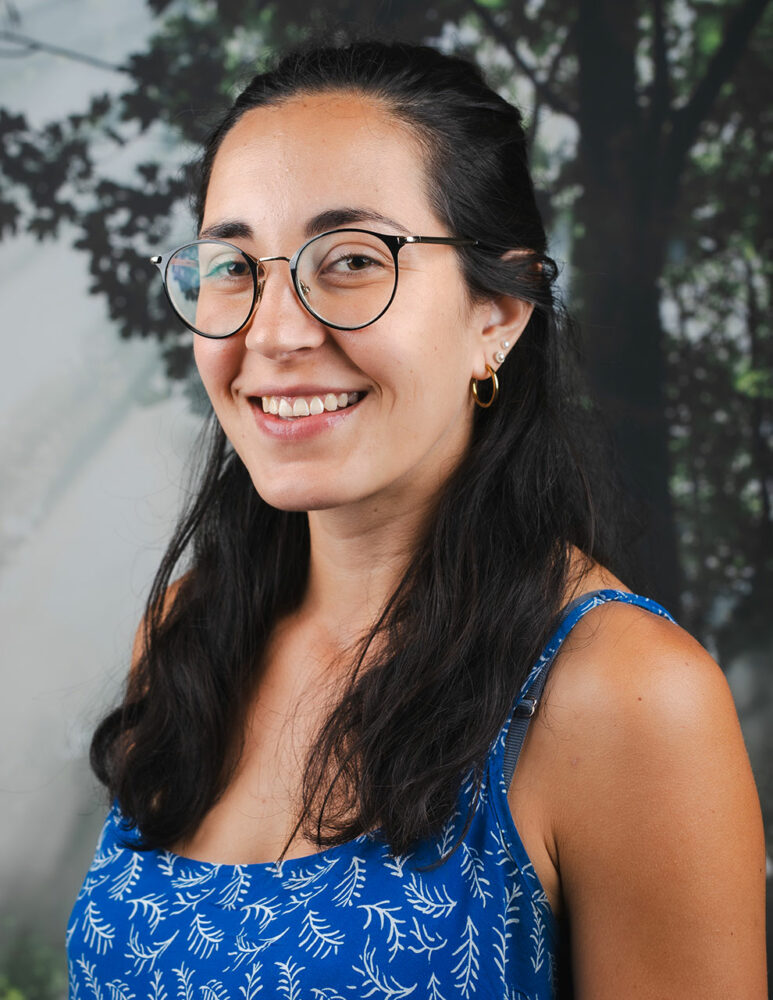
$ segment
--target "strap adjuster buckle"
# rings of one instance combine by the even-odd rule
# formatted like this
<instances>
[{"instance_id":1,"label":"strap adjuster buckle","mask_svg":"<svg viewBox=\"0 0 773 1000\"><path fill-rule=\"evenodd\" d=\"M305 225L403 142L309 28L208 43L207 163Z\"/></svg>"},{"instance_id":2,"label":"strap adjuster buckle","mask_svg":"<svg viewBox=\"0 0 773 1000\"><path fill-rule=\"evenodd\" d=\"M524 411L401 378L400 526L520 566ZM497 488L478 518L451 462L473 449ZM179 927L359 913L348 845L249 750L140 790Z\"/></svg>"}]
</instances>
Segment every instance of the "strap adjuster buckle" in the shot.
<instances>
[{"instance_id":1,"label":"strap adjuster buckle","mask_svg":"<svg viewBox=\"0 0 773 1000\"><path fill-rule=\"evenodd\" d=\"M530 718L535 714L537 706L537 698L525 698L515 707L515 715L522 718Z\"/></svg>"}]
</instances>

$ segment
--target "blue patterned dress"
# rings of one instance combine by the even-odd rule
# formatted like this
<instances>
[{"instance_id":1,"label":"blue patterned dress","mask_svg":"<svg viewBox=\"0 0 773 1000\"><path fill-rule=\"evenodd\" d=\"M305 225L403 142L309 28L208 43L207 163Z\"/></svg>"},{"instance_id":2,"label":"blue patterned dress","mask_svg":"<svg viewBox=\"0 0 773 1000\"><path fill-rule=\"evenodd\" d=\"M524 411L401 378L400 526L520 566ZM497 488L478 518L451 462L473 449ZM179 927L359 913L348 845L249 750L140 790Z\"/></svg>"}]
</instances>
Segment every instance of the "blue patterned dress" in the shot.
<instances>
[{"instance_id":1,"label":"blue patterned dress","mask_svg":"<svg viewBox=\"0 0 773 1000\"><path fill-rule=\"evenodd\" d=\"M441 865L433 867L460 835L473 793L472 781L462 785L457 808L438 837L401 856L392 856L385 844L368 835L309 856L276 863L232 865L197 862L166 851L139 852L124 843L137 833L128 829L116 805L108 815L91 866L73 908L67 932L71 1000L262 1000L273 996L289 1000L399 1000L406 997L424 1000L544 1000L554 997L559 941L557 924L513 822L504 774L506 749L512 760L511 715L489 751L481 791L468 829L458 849ZM668 618L668 613L648 598L604 589L572 603L520 691L517 707L539 686L568 632L584 614L607 600L631 603ZM528 717L517 740L522 743Z\"/></svg>"}]
</instances>

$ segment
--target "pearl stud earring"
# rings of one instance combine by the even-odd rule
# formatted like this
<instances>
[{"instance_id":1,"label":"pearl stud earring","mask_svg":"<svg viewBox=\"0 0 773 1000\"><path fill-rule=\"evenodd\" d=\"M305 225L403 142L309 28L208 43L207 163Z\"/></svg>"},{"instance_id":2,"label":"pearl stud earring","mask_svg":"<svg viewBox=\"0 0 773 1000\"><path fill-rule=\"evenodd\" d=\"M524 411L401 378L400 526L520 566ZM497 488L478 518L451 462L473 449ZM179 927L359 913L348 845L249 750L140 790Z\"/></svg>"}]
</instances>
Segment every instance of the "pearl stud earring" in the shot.
<instances>
[{"instance_id":1,"label":"pearl stud earring","mask_svg":"<svg viewBox=\"0 0 773 1000\"><path fill-rule=\"evenodd\" d=\"M495 361L499 364L503 363L505 359L505 355L502 351L498 351L494 356Z\"/></svg>"}]
</instances>

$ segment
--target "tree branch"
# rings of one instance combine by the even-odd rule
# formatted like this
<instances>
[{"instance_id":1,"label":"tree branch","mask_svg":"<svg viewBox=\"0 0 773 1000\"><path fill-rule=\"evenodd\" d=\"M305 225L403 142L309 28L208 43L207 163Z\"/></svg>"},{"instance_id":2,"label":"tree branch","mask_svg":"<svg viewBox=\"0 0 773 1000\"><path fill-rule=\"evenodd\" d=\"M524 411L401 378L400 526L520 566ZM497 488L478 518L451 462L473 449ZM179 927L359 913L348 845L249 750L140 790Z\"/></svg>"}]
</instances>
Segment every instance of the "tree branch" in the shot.
<instances>
[{"instance_id":1,"label":"tree branch","mask_svg":"<svg viewBox=\"0 0 773 1000\"><path fill-rule=\"evenodd\" d=\"M537 74L537 69L526 62L520 54L511 38L488 9L480 6L473 0L466 0L466 4L470 11L474 13L485 27L493 39L505 49L517 67L525 74L532 84L538 99L549 105L557 112L572 117L576 117L577 111L555 91L549 83L541 79Z\"/></svg>"},{"instance_id":2,"label":"tree branch","mask_svg":"<svg viewBox=\"0 0 773 1000\"><path fill-rule=\"evenodd\" d=\"M20 53L25 55L35 51L39 51L63 57L109 71L124 73L128 72L125 68L119 65L110 63L104 60L60 46L39 41L21 33L0 28L0 39L22 46ZM5 53L6 57L10 53Z\"/></svg>"},{"instance_id":3,"label":"tree branch","mask_svg":"<svg viewBox=\"0 0 773 1000\"><path fill-rule=\"evenodd\" d=\"M570 25L565 32L558 49L550 65L545 81L545 86L552 86L560 64L569 46L569 43L573 36L574 25Z\"/></svg>"},{"instance_id":4,"label":"tree branch","mask_svg":"<svg viewBox=\"0 0 773 1000\"><path fill-rule=\"evenodd\" d=\"M726 23L723 42L713 56L705 73L685 106L671 112L671 127L665 159L666 171L676 186L686 157L696 138L699 130L707 116L723 85L732 75L748 43L750 36L771 0L746 0L731 13Z\"/></svg>"},{"instance_id":5,"label":"tree branch","mask_svg":"<svg viewBox=\"0 0 773 1000\"><path fill-rule=\"evenodd\" d=\"M571 34L571 28L566 31L557 51L551 63L545 78L545 85L551 89L561 61L567 49ZM526 137L528 150L532 150L539 125L539 119L542 108L542 103L539 93L535 93L535 97L530 121Z\"/></svg>"}]
</instances>

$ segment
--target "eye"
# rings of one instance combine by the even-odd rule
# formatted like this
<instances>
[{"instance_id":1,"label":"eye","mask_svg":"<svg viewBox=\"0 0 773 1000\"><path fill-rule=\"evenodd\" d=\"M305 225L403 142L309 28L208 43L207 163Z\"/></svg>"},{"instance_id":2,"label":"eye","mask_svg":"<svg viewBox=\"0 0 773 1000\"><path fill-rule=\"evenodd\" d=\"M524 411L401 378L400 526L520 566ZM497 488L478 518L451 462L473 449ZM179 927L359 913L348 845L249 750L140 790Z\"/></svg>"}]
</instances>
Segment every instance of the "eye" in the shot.
<instances>
[{"instance_id":1,"label":"eye","mask_svg":"<svg viewBox=\"0 0 773 1000\"><path fill-rule=\"evenodd\" d=\"M394 280L394 264L386 246L370 234L353 231L335 231L311 241L299 256L298 265L298 278L310 287L317 286L327 292L350 290L380 285Z\"/></svg>"},{"instance_id":2,"label":"eye","mask_svg":"<svg viewBox=\"0 0 773 1000\"><path fill-rule=\"evenodd\" d=\"M250 270L245 259L241 257L225 256L214 259L208 262L205 274L206 279L231 278L242 278L250 274Z\"/></svg>"},{"instance_id":3,"label":"eye","mask_svg":"<svg viewBox=\"0 0 773 1000\"><path fill-rule=\"evenodd\" d=\"M337 260L333 261L328 265L328 269L355 271L362 271L372 267L379 267L383 266L379 262L364 254L344 254Z\"/></svg>"}]
</instances>

